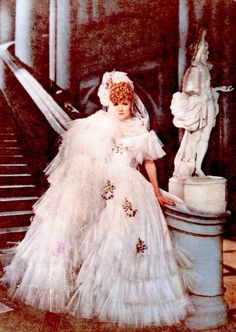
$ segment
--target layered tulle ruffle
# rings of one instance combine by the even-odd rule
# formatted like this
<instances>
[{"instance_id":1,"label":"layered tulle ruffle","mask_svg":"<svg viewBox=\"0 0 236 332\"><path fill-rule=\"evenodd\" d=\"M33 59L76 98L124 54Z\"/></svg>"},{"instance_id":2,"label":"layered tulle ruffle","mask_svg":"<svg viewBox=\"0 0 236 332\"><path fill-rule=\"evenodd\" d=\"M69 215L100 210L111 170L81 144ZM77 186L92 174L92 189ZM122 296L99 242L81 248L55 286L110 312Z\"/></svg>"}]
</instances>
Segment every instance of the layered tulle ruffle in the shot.
<instances>
[{"instance_id":1,"label":"layered tulle ruffle","mask_svg":"<svg viewBox=\"0 0 236 332\"><path fill-rule=\"evenodd\" d=\"M122 137L128 127L121 128L107 113L101 111L87 119L74 121L65 135L58 154L46 170L50 185L47 191L34 206L35 215L24 240L17 246L15 255L10 265L6 267L2 282L9 285L10 294L35 307L56 312L68 312L72 314L89 318L96 316L101 320L115 322L121 325L133 325L137 326L171 324L177 323L187 315L189 303L182 277L189 262L183 265L180 269L174 252L165 220L151 185L138 171L135 167L145 159L156 159L164 154L160 143L154 133L144 132L137 136Z\"/></svg>"}]
</instances>

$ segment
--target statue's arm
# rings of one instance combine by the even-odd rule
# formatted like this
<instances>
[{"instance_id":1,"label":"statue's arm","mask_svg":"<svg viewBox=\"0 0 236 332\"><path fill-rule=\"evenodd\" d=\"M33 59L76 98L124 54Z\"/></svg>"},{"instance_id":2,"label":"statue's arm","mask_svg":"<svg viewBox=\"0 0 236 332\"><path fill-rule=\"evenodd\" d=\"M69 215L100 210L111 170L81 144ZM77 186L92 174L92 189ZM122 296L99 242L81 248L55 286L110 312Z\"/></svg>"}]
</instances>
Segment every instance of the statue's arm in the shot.
<instances>
[{"instance_id":1,"label":"statue's arm","mask_svg":"<svg viewBox=\"0 0 236 332\"><path fill-rule=\"evenodd\" d=\"M213 88L216 92L219 91L226 92L230 92L234 90L233 86L221 86Z\"/></svg>"}]
</instances>

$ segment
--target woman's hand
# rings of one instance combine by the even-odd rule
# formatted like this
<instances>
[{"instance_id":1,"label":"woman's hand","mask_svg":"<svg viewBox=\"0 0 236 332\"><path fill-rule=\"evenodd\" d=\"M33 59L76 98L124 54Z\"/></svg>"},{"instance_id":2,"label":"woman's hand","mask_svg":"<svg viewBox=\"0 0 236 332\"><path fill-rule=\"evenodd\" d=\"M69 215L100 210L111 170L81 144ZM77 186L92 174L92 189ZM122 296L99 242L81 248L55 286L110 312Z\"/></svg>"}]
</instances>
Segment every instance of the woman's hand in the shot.
<instances>
[{"instance_id":1,"label":"woman's hand","mask_svg":"<svg viewBox=\"0 0 236 332\"><path fill-rule=\"evenodd\" d=\"M161 206L170 205L170 206L174 206L176 205L175 201L167 197L160 194L156 195L156 196Z\"/></svg>"},{"instance_id":2,"label":"woman's hand","mask_svg":"<svg viewBox=\"0 0 236 332\"><path fill-rule=\"evenodd\" d=\"M154 162L149 160L145 160L144 163L145 168L147 172L149 178L151 182L156 196L160 204L160 205L164 206L167 205L176 206L175 201L167 197L162 195L159 188L158 184L156 167Z\"/></svg>"}]
</instances>

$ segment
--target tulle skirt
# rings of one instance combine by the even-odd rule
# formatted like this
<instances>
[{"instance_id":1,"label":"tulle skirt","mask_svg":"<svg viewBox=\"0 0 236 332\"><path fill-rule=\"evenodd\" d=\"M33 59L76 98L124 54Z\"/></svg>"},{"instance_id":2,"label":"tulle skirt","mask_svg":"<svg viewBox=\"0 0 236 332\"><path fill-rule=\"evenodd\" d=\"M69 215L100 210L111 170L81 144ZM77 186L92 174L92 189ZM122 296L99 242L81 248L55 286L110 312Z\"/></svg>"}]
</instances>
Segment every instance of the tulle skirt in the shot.
<instances>
[{"instance_id":1,"label":"tulle skirt","mask_svg":"<svg viewBox=\"0 0 236 332\"><path fill-rule=\"evenodd\" d=\"M87 318L98 317L99 320L113 322L123 325L143 326L152 325L169 325L177 323L186 316L190 307L189 300L175 256L166 222L151 185L136 169L123 164L115 163L103 172L104 176L101 176L101 169L92 170L91 164L84 159L83 167L91 167L90 177L100 177L101 186L93 187L81 169L76 168L78 174L73 177L65 177L64 181L58 183L54 173L54 182L34 207L35 215L31 226L24 239L16 249L16 253L11 263L6 269L2 282L9 284L10 294L20 299L27 304L45 310L56 312L68 312L77 316ZM81 182L90 186L81 188ZM92 195L93 199L87 199L87 195Z\"/></svg>"},{"instance_id":2,"label":"tulle skirt","mask_svg":"<svg viewBox=\"0 0 236 332\"><path fill-rule=\"evenodd\" d=\"M127 325L138 326L175 324L185 317L191 307L184 284L185 264L180 268L177 261L179 255L173 248L166 222L151 185L132 164L132 157L129 152L112 154L112 148L116 134L116 126L104 111L98 113L84 120L74 120L64 138L58 154L46 171L51 186L35 205L32 223L24 239L16 248L15 254L10 264L6 268L1 283L8 284L10 295L18 298L25 303L40 309L55 312L64 312L87 318L98 317L99 320L113 322L122 326Z\"/></svg>"}]
</instances>

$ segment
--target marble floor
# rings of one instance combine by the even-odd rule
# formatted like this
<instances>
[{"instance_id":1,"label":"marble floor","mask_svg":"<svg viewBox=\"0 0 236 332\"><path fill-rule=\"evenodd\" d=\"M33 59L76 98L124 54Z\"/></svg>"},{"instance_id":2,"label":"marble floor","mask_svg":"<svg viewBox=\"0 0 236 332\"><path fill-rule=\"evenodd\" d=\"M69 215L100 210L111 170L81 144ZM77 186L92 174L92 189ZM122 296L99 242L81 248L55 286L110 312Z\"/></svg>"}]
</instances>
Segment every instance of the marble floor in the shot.
<instances>
[{"instance_id":1,"label":"marble floor","mask_svg":"<svg viewBox=\"0 0 236 332\"><path fill-rule=\"evenodd\" d=\"M190 330L185 327L184 324L168 327L150 328L141 329L133 328L120 328L112 324L101 323L94 319L92 320L79 319L65 315L60 315L42 312L34 309L18 302L13 301L9 299L4 288L0 288L0 301L3 303L0 306L0 332L112 332L110 331L119 332L160 332L189 332ZM226 289L225 296L229 306L229 322L227 325L220 328L208 330L203 330L214 332L218 331L225 332L236 332L236 239L224 239L224 285ZM7 306L12 310L7 312Z\"/></svg>"}]
</instances>

